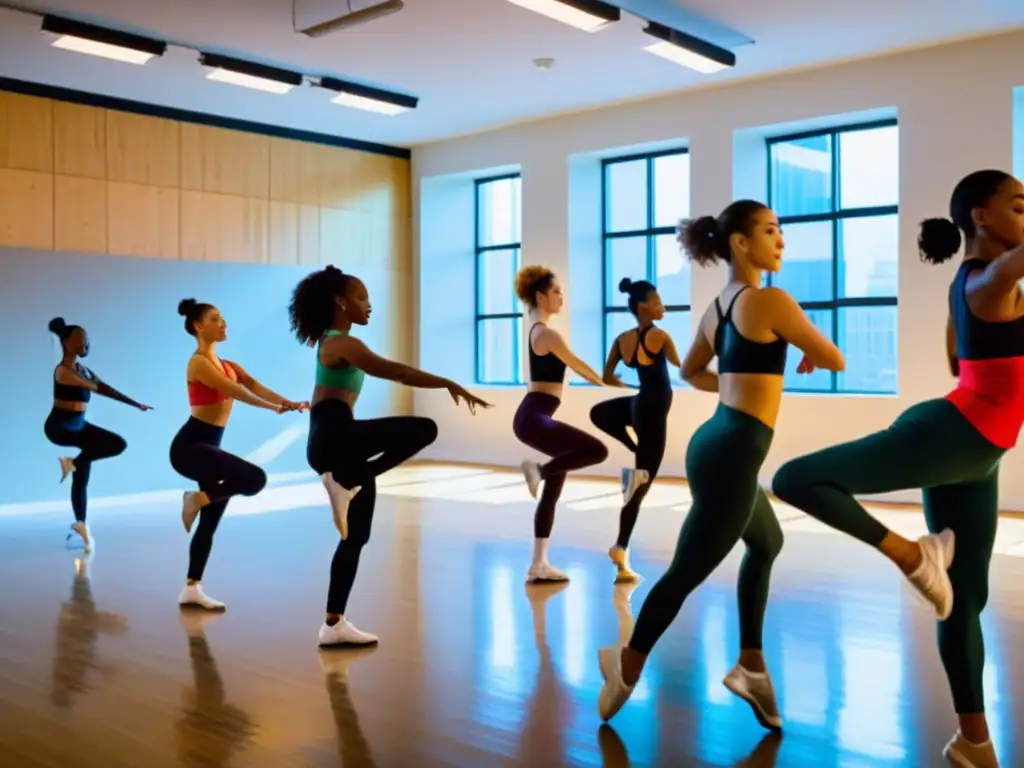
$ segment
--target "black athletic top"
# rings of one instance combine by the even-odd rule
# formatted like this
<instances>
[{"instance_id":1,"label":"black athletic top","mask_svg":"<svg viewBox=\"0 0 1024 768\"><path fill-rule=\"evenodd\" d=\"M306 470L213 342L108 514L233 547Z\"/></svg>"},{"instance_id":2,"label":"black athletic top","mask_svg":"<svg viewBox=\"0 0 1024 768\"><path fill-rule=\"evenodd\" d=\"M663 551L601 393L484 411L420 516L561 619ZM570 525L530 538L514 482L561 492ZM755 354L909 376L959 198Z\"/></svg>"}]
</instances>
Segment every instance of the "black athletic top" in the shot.
<instances>
[{"instance_id":1,"label":"black athletic top","mask_svg":"<svg viewBox=\"0 0 1024 768\"><path fill-rule=\"evenodd\" d=\"M672 391L664 347L657 354L650 352L645 342L647 336L654 326L652 325L642 330L638 329L638 346L632 362L623 361L624 365L637 371L641 394L663 394ZM650 364L641 364L638 360L638 355L641 348L652 361Z\"/></svg>"},{"instance_id":2,"label":"black athletic top","mask_svg":"<svg viewBox=\"0 0 1024 768\"><path fill-rule=\"evenodd\" d=\"M983 360L1024 356L1024 317L1004 322L991 322L980 319L970 309L966 296L967 280L972 272L987 267L989 262L977 259L969 259L962 263L950 287L949 306L957 340L957 357L961 360Z\"/></svg>"},{"instance_id":3,"label":"black athletic top","mask_svg":"<svg viewBox=\"0 0 1024 768\"><path fill-rule=\"evenodd\" d=\"M535 352L532 345L532 331L539 323L534 323L528 334L529 366L530 382L560 383L564 382L566 366L556 355L549 353L541 356Z\"/></svg>"},{"instance_id":4,"label":"black athletic top","mask_svg":"<svg viewBox=\"0 0 1024 768\"><path fill-rule=\"evenodd\" d=\"M61 383L56 380L56 368L54 374L53 393L54 399L72 402L77 402L88 403L91 397L92 391L86 387L75 385L70 385ZM94 381L95 375L88 369L83 366L76 364L75 369L75 373L87 381Z\"/></svg>"},{"instance_id":5,"label":"black athletic top","mask_svg":"<svg viewBox=\"0 0 1024 768\"><path fill-rule=\"evenodd\" d=\"M732 312L738 296L750 286L744 286L733 298L724 315L717 297L715 303L719 321L715 336L715 351L719 359L718 372L722 374L731 373L784 375L788 343L781 337L771 342L754 342L742 336L733 322Z\"/></svg>"}]
</instances>

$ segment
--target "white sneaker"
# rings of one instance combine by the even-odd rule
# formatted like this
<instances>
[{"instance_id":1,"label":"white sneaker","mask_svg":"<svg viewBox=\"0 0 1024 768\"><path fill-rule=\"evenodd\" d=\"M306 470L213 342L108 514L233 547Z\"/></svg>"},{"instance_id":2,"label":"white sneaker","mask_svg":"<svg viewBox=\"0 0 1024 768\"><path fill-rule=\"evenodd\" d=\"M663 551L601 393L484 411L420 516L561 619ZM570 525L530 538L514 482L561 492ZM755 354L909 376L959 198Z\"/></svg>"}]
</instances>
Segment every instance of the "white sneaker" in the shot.
<instances>
[{"instance_id":1,"label":"white sneaker","mask_svg":"<svg viewBox=\"0 0 1024 768\"><path fill-rule=\"evenodd\" d=\"M617 569L615 584L639 583L641 579L640 575L630 568L627 551L617 545L608 550L608 555Z\"/></svg>"},{"instance_id":2,"label":"white sneaker","mask_svg":"<svg viewBox=\"0 0 1024 768\"><path fill-rule=\"evenodd\" d=\"M533 461L523 461L520 465L530 493L533 498L537 498L540 485L542 481L540 464Z\"/></svg>"},{"instance_id":3,"label":"white sneaker","mask_svg":"<svg viewBox=\"0 0 1024 768\"><path fill-rule=\"evenodd\" d=\"M567 575L546 562L539 562L531 565L528 571L526 583L565 582L570 580Z\"/></svg>"},{"instance_id":4,"label":"white sneaker","mask_svg":"<svg viewBox=\"0 0 1024 768\"><path fill-rule=\"evenodd\" d=\"M953 560L955 552L955 536L952 530L946 529L939 533L923 536L918 540L922 554L922 560L918 568L907 577L916 590L933 606L940 620L946 620L952 612L954 597L953 589L947 572Z\"/></svg>"},{"instance_id":5,"label":"white sneaker","mask_svg":"<svg viewBox=\"0 0 1024 768\"><path fill-rule=\"evenodd\" d=\"M629 503L637 489L648 483L650 479L649 471L641 469L624 468L621 474L623 501L623 506Z\"/></svg>"},{"instance_id":6,"label":"white sneaker","mask_svg":"<svg viewBox=\"0 0 1024 768\"><path fill-rule=\"evenodd\" d=\"M84 546L84 551L89 554L92 551L94 543L91 533L88 527L85 523L77 522L71 525L71 531L82 539ZM70 539L72 534L69 533L67 538Z\"/></svg>"},{"instance_id":7,"label":"white sneaker","mask_svg":"<svg viewBox=\"0 0 1024 768\"><path fill-rule=\"evenodd\" d=\"M723 683L730 691L748 703L758 721L764 728L775 731L781 730L782 722L779 714L772 682L770 676L767 672L759 673L750 672L738 664L724 678Z\"/></svg>"},{"instance_id":8,"label":"white sneaker","mask_svg":"<svg viewBox=\"0 0 1024 768\"><path fill-rule=\"evenodd\" d=\"M183 493L181 518L183 525L187 533L191 532L192 527L201 508L198 503L199 492L188 491Z\"/></svg>"},{"instance_id":9,"label":"white sneaker","mask_svg":"<svg viewBox=\"0 0 1024 768\"><path fill-rule=\"evenodd\" d=\"M200 583L190 584L186 584L179 597L179 605L183 607L200 607L207 610L214 611L221 611L226 609L226 605L222 602L207 596L203 591Z\"/></svg>"},{"instance_id":10,"label":"white sneaker","mask_svg":"<svg viewBox=\"0 0 1024 768\"><path fill-rule=\"evenodd\" d=\"M320 646L353 645L371 645L379 642L379 638L372 634L360 630L346 619L342 618L332 626L325 623L320 627L318 638Z\"/></svg>"},{"instance_id":11,"label":"white sneaker","mask_svg":"<svg viewBox=\"0 0 1024 768\"><path fill-rule=\"evenodd\" d=\"M615 645L602 648L598 650L598 658L600 670L605 682L599 694L598 708L600 717L606 722L616 714L628 700L632 694L634 687L626 685L622 678L621 661L622 646Z\"/></svg>"},{"instance_id":12,"label":"white sneaker","mask_svg":"<svg viewBox=\"0 0 1024 768\"><path fill-rule=\"evenodd\" d=\"M326 472L321 475L321 481L327 491L331 505L334 524L343 540L348 537L348 522L347 518L349 506L352 499L360 489L358 486L350 490L345 488L341 484L334 480L332 473Z\"/></svg>"},{"instance_id":13,"label":"white sneaker","mask_svg":"<svg viewBox=\"0 0 1024 768\"><path fill-rule=\"evenodd\" d=\"M981 744L975 744L967 741L959 731L943 750L944 757L956 768L999 768L999 764L991 739Z\"/></svg>"},{"instance_id":14,"label":"white sneaker","mask_svg":"<svg viewBox=\"0 0 1024 768\"><path fill-rule=\"evenodd\" d=\"M72 459L67 457L60 457L59 461L61 468L62 474L60 483L63 483L71 473L73 473L76 468Z\"/></svg>"}]
</instances>

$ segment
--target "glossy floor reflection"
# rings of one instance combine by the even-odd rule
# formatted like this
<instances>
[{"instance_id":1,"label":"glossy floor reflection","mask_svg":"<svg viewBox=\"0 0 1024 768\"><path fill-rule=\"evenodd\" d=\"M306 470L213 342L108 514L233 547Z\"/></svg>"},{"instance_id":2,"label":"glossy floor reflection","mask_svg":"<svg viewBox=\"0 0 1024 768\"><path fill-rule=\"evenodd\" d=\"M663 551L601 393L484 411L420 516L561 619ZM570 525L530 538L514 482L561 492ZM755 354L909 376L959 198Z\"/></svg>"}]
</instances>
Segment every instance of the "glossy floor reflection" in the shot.
<instances>
[{"instance_id":1,"label":"glossy floor reflection","mask_svg":"<svg viewBox=\"0 0 1024 768\"><path fill-rule=\"evenodd\" d=\"M769 738L720 683L736 653L735 579L738 550L695 596L659 645L632 700L609 727L602 727L595 710L600 683L596 647L628 634L641 601L666 564L688 501L684 486L664 483L638 523L632 564L649 579L633 590L612 585L613 570L604 552L615 534L614 484L597 481L570 482L555 528L551 560L573 578L569 586L527 587L523 582L531 546L531 504L514 475L429 465L390 474L382 485L375 527L350 607L351 620L383 637L379 649L320 651L316 645L334 536L324 499L304 474L279 479L263 496L237 506L221 527L204 585L229 606L227 614L215 617L178 610L175 601L184 574L187 540L168 494L98 504L91 522L98 544L92 559L64 549L65 515L41 510L4 510L0 544L0 766L271 766L751 766L942 766L941 747L956 728L927 610L905 590L898 575L868 548L818 529L792 510L779 509L788 541L776 568L765 643L787 729L781 740ZM985 625L988 654L986 685L993 736L1005 767L1024 764L1021 645L1024 633L1020 520L1003 524ZM888 511L900 530L917 531L920 513Z\"/></svg>"}]
</instances>

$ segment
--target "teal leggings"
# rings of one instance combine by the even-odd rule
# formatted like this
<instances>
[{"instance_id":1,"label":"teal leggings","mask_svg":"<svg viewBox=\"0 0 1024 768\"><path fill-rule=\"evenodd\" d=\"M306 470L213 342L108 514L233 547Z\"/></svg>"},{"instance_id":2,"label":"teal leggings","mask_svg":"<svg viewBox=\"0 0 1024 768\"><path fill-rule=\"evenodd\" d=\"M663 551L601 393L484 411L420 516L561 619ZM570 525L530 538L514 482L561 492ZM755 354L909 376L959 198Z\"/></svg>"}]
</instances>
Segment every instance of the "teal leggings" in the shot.
<instances>
[{"instance_id":1,"label":"teal leggings","mask_svg":"<svg viewBox=\"0 0 1024 768\"><path fill-rule=\"evenodd\" d=\"M675 618L689 594L705 581L741 539L746 546L738 581L738 595L741 649L760 650L772 566L784 543L781 526L758 480L758 474L772 441L773 431L757 419L720 403L714 415L696 431L690 441L686 456L686 473L693 501L680 533L672 562L663 576L652 588L641 608L629 645L635 651L647 655Z\"/></svg>"},{"instance_id":2,"label":"teal leggings","mask_svg":"<svg viewBox=\"0 0 1024 768\"><path fill-rule=\"evenodd\" d=\"M925 519L931 533L950 528L956 535L955 556L948 574L955 592L951 617L938 625L938 645L958 714L984 712L983 684L984 648L980 618L988 598L988 573L998 521L998 468L1005 451L986 440L950 402L939 398L910 407L885 430L793 460L781 467L773 479L773 491L779 498L815 518L877 549L889 530L869 514L853 496L922 488Z\"/></svg>"}]
</instances>

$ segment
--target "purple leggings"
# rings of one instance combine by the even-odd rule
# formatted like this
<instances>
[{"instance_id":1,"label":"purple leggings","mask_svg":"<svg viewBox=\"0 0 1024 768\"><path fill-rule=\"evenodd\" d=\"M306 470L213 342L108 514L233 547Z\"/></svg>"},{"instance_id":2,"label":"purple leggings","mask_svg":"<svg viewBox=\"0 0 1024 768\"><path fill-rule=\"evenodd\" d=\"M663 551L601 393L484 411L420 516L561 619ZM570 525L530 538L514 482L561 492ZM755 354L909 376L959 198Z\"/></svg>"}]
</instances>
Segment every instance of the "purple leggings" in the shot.
<instances>
[{"instance_id":1,"label":"purple leggings","mask_svg":"<svg viewBox=\"0 0 1024 768\"><path fill-rule=\"evenodd\" d=\"M541 475L544 480L542 493L536 509L534 524L536 538L549 538L553 527L556 504L560 496L568 472L599 464L608 457L608 450L600 440L574 427L555 420L553 416L560 404L560 399L550 394L529 391L523 399L514 416L513 431L518 440L533 449L551 457L550 461L541 466Z\"/></svg>"}]
</instances>

